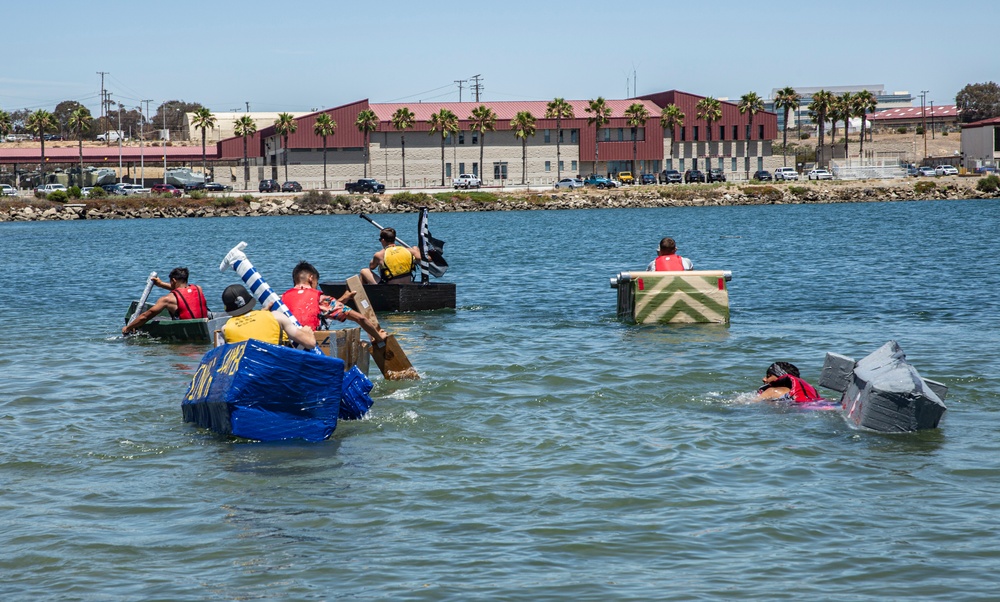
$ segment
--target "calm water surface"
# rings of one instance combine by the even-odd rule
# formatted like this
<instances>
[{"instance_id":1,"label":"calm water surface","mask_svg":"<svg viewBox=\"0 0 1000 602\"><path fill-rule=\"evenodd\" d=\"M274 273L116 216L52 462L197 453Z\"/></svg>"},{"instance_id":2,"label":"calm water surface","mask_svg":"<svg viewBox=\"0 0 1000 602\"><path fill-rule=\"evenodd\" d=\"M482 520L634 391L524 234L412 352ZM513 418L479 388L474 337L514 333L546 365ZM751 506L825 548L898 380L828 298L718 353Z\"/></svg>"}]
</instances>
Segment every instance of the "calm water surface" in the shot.
<instances>
[{"instance_id":1,"label":"calm water surface","mask_svg":"<svg viewBox=\"0 0 1000 602\"><path fill-rule=\"evenodd\" d=\"M995 244L1000 208L996 200L431 215L432 233L447 241L448 279L458 283L458 311L384 316L424 378L416 383L387 383L373 373L375 406L368 420L341 424L328 442L267 444L231 441L181 422L180 400L204 347L122 340L118 334L128 300L139 296L147 274L185 264L219 310L218 296L237 276L217 271L225 251L245 239L249 257L277 289L288 287L293 263L307 258L330 280L358 271L377 248L377 230L355 216L0 224L0 433L0 597L4 600L386 600L995 599L1000 565L997 318L1000 274ZM791 360L815 383L827 351L860 358L892 338L898 341L922 375L948 384L947 412L939 430L893 437L850 429L837 412L811 412L746 401L770 361ZM668 234L700 269L731 269L731 326L629 326L616 321L611 275L644 266ZM415 214L377 217L414 243Z\"/></svg>"}]
</instances>

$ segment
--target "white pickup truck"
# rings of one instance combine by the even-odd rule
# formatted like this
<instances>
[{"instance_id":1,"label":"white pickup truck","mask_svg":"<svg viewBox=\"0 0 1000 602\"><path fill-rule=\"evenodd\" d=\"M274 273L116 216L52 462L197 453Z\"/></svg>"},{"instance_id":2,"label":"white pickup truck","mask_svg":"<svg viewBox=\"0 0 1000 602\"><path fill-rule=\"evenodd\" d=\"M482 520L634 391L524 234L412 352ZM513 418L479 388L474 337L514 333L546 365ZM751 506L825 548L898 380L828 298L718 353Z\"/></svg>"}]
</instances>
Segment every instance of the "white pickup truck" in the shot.
<instances>
[{"instance_id":1,"label":"white pickup truck","mask_svg":"<svg viewBox=\"0 0 1000 602\"><path fill-rule=\"evenodd\" d=\"M482 184L481 180L474 175L468 174L462 174L453 180L453 185L455 189L464 188L480 188Z\"/></svg>"},{"instance_id":2,"label":"white pickup truck","mask_svg":"<svg viewBox=\"0 0 1000 602\"><path fill-rule=\"evenodd\" d=\"M148 188L143 187L139 184L121 184L120 189L122 194L127 196L131 195L146 194L150 194L151 190Z\"/></svg>"}]
</instances>

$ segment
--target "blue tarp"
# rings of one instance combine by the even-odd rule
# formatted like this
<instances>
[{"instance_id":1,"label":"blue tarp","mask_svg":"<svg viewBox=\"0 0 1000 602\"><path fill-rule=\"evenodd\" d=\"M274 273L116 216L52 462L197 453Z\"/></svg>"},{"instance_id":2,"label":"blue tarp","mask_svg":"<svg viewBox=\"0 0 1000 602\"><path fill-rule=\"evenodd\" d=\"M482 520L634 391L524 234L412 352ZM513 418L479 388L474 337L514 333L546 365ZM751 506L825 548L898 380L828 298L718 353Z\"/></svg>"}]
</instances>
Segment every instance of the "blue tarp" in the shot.
<instances>
[{"instance_id":1,"label":"blue tarp","mask_svg":"<svg viewBox=\"0 0 1000 602\"><path fill-rule=\"evenodd\" d=\"M205 354L182 403L184 420L224 435L230 435L262 441L289 439L320 441L327 439L336 428L344 387L344 362L339 359L251 340L219 347ZM365 405L363 399L351 405Z\"/></svg>"}]
</instances>

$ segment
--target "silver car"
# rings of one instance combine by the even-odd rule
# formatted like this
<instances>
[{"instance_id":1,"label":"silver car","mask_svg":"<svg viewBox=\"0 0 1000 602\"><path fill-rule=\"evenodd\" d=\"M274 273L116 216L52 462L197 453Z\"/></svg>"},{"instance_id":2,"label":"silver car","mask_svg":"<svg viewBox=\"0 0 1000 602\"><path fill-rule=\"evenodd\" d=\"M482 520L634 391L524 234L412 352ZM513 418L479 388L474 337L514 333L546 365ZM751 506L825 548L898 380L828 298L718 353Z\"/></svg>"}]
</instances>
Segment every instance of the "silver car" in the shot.
<instances>
[{"instance_id":1,"label":"silver car","mask_svg":"<svg viewBox=\"0 0 1000 602\"><path fill-rule=\"evenodd\" d=\"M8 184L0 184L0 196L17 196L17 190L12 186Z\"/></svg>"},{"instance_id":2,"label":"silver car","mask_svg":"<svg viewBox=\"0 0 1000 602\"><path fill-rule=\"evenodd\" d=\"M583 180L576 178L564 178L555 183L554 188L558 189L563 188L567 188L571 189L578 188L583 188L584 184Z\"/></svg>"}]
</instances>

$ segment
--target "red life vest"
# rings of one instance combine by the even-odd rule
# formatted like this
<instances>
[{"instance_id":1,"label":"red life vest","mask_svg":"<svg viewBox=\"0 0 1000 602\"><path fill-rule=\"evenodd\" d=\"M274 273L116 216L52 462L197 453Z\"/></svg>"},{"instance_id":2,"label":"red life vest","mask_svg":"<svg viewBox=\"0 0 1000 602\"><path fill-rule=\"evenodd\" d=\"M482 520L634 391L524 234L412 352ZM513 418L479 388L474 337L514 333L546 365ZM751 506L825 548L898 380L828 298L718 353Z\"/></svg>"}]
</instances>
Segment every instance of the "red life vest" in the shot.
<instances>
[{"instance_id":1,"label":"red life vest","mask_svg":"<svg viewBox=\"0 0 1000 602\"><path fill-rule=\"evenodd\" d=\"M202 319L208 317L208 311L206 299L200 287L196 285L188 285L184 287L175 289L171 291L177 302L178 307L176 313L172 314L173 318L179 320Z\"/></svg>"},{"instance_id":2,"label":"red life vest","mask_svg":"<svg viewBox=\"0 0 1000 602\"><path fill-rule=\"evenodd\" d=\"M655 271L684 271L685 269L682 257L676 254L672 254L668 255L657 256L655 260Z\"/></svg>"},{"instance_id":3,"label":"red life vest","mask_svg":"<svg viewBox=\"0 0 1000 602\"><path fill-rule=\"evenodd\" d=\"M788 388L789 392L784 396L797 403L802 403L820 401L822 398L811 385L802 379L791 375L786 374L758 390L758 393L773 387L781 387Z\"/></svg>"},{"instance_id":4,"label":"red life vest","mask_svg":"<svg viewBox=\"0 0 1000 602\"><path fill-rule=\"evenodd\" d=\"M320 311L320 298L323 294L320 290L309 288L291 288L282 295L282 301L289 309L302 326L306 326L314 330L319 329L320 323L319 317Z\"/></svg>"}]
</instances>

